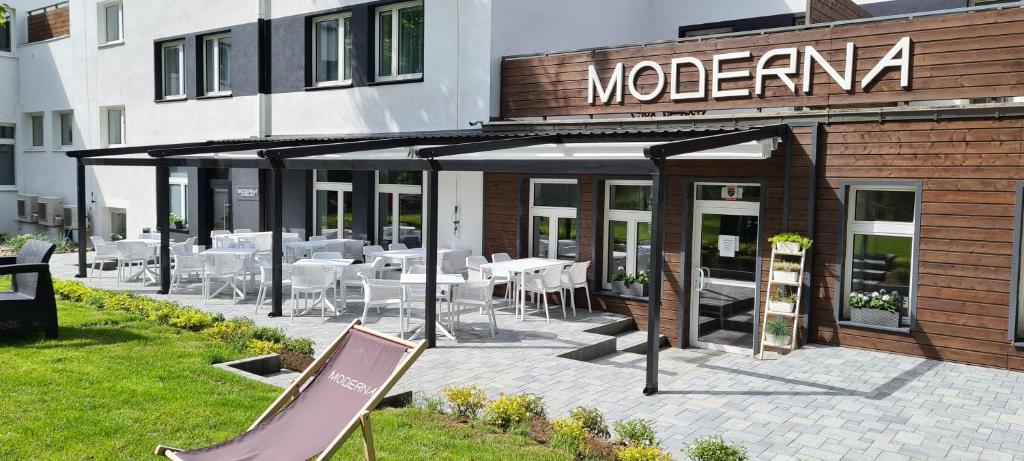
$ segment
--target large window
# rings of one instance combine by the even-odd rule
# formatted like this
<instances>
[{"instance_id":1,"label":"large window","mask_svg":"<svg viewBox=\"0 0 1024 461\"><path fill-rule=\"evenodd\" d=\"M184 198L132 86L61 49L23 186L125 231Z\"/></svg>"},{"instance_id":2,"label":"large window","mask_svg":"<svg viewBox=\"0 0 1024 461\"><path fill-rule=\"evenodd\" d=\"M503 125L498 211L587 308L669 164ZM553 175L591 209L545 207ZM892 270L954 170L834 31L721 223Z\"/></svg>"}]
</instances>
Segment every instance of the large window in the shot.
<instances>
[{"instance_id":1,"label":"large window","mask_svg":"<svg viewBox=\"0 0 1024 461\"><path fill-rule=\"evenodd\" d=\"M377 240L379 244L387 246L392 243L403 243L412 248L421 246L422 240L422 175L420 171L379 171L377 178Z\"/></svg>"},{"instance_id":2,"label":"large window","mask_svg":"<svg viewBox=\"0 0 1024 461\"><path fill-rule=\"evenodd\" d=\"M604 286L608 289L616 273L622 272L632 275L650 272L651 246L652 190L651 181L628 181L617 180L605 182L604 245L605 264L604 277Z\"/></svg>"},{"instance_id":3,"label":"large window","mask_svg":"<svg viewBox=\"0 0 1024 461\"><path fill-rule=\"evenodd\" d=\"M185 89L184 70L185 66L184 53L184 42L180 41L161 44L161 79L162 95L163 99L179 99L185 97Z\"/></svg>"},{"instance_id":4,"label":"large window","mask_svg":"<svg viewBox=\"0 0 1024 461\"><path fill-rule=\"evenodd\" d=\"M576 260L578 252L577 243L577 224L578 186L576 180L554 179L532 179L530 185L530 201L529 220L531 228L530 255L535 257L570 260Z\"/></svg>"},{"instance_id":5,"label":"large window","mask_svg":"<svg viewBox=\"0 0 1024 461\"><path fill-rule=\"evenodd\" d=\"M376 10L376 75L378 80L417 78L422 76L424 58L424 12L422 2L408 2L381 7Z\"/></svg>"},{"instance_id":6,"label":"large window","mask_svg":"<svg viewBox=\"0 0 1024 461\"><path fill-rule=\"evenodd\" d=\"M9 125L0 125L0 186L11 186L15 185L15 159L14 152L15 142L14 127Z\"/></svg>"},{"instance_id":7,"label":"large window","mask_svg":"<svg viewBox=\"0 0 1024 461\"><path fill-rule=\"evenodd\" d=\"M850 318L850 296L864 295L870 296L874 293L886 294L897 293L904 301L900 313L900 327L910 327L912 320L913 281L916 264L915 240L918 215L918 190L916 186L850 186L847 193L843 287L841 302L842 319Z\"/></svg>"},{"instance_id":8,"label":"large window","mask_svg":"<svg viewBox=\"0 0 1024 461\"><path fill-rule=\"evenodd\" d=\"M203 39L203 94L207 96L222 96L231 94L231 74L230 70L231 60L231 34L220 34L212 36L208 36Z\"/></svg>"},{"instance_id":9,"label":"large window","mask_svg":"<svg viewBox=\"0 0 1024 461\"><path fill-rule=\"evenodd\" d=\"M44 118L43 114L31 114L29 118L31 130L31 147L36 150L42 149L45 145Z\"/></svg>"},{"instance_id":10,"label":"large window","mask_svg":"<svg viewBox=\"0 0 1024 461\"><path fill-rule=\"evenodd\" d=\"M180 218L182 222L187 224L189 222L188 203L189 185L187 168L181 167L171 167L169 181L170 213L171 214Z\"/></svg>"},{"instance_id":11,"label":"large window","mask_svg":"<svg viewBox=\"0 0 1024 461\"><path fill-rule=\"evenodd\" d=\"M119 0L114 2L107 2L99 4L99 21L100 31L99 40L101 45L123 42L123 21L122 4Z\"/></svg>"},{"instance_id":12,"label":"large window","mask_svg":"<svg viewBox=\"0 0 1024 461\"><path fill-rule=\"evenodd\" d=\"M352 172L345 170L317 170L315 174L314 191L314 234L332 238L352 238L352 206Z\"/></svg>"},{"instance_id":13,"label":"large window","mask_svg":"<svg viewBox=\"0 0 1024 461\"><path fill-rule=\"evenodd\" d=\"M116 146L126 144L125 137L125 131L126 125L124 107L107 107L102 109L102 131L104 144L108 146Z\"/></svg>"},{"instance_id":14,"label":"large window","mask_svg":"<svg viewBox=\"0 0 1024 461\"><path fill-rule=\"evenodd\" d=\"M347 84L351 82L354 56L353 47L353 40L350 13L318 17L313 20L313 57L312 61L314 85L321 86Z\"/></svg>"},{"instance_id":15,"label":"large window","mask_svg":"<svg viewBox=\"0 0 1024 461\"><path fill-rule=\"evenodd\" d=\"M73 113L69 112L61 112L55 113L57 120L57 137L60 141L60 147L64 148L72 146L74 142L73 117Z\"/></svg>"},{"instance_id":16,"label":"large window","mask_svg":"<svg viewBox=\"0 0 1024 461\"><path fill-rule=\"evenodd\" d=\"M5 17L7 21L0 25L0 52L7 53L12 52L12 36L11 32L12 30L13 14L9 8Z\"/></svg>"},{"instance_id":17,"label":"large window","mask_svg":"<svg viewBox=\"0 0 1024 461\"><path fill-rule=\"evenodd\" d=\"M127 213L125 209L121 208L107 208L107 217L109 226L108 228L109 232L108 236L110 240L114 241L126 239L127 233Z\"/></svg>"}]
</instances>

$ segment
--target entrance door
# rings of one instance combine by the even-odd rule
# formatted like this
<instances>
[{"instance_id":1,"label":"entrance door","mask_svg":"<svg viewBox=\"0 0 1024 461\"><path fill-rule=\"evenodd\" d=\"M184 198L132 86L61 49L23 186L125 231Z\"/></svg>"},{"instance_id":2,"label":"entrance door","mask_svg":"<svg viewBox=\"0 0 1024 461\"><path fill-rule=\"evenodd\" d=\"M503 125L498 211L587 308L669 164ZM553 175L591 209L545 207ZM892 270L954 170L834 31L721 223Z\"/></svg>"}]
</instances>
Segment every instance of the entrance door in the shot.
<instances>
[{"instance_id":1,"label":"entrance door","mask_svg":"<svg viewBox=\"0 0 1024 461\"><path fill-rule=\"evenodd\" d=\"M336 183L331 185L322 183L316 185L315 192L314 218L315 222L314 231L316 235L326 236L328 238L352 238L352 188L351 184Z\"/></svg>"},{"instance_id":2,"label":"entrance door","mask_svg":"<svg viewBox=\"0 0 1024 461\"><path fill-rule=\"evenodd\" d=\"M232 190L230 181L218 180L211 180L210 183L212 200L211 211L212 215L211 226L211 230L233 230L232 213Z\"/></svg>"},{"instance_id":3,"label":"entrance door","mask_svg":"<svg viewBox=\"0 0 1024 461\"><path fill-rule=\"evenodd\" d=\"M758 269L757 265L760 186L754 185L698 184L694 203L691 294L690 341L693 346L729 352L751 354L754 346L754 330L758 317L757 295ZM738 188L742 190L736 198Z\"/></svg>"}]
</instances>

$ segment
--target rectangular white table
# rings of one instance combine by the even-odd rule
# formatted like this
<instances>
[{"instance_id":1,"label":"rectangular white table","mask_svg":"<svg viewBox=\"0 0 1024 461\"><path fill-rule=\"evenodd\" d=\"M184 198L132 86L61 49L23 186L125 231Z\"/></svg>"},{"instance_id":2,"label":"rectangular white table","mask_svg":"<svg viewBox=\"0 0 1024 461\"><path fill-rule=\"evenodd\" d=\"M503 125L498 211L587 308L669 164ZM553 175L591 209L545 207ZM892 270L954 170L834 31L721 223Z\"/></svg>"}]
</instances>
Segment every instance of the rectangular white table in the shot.
<instances>
[{"instance_id":1,"label":"rectangular white table","mask_svg":"<svg viewBox=\"0 0 1024 461\"><path fill-rule=\"evenodd\" d=\"M312 253L329 245L354 241L353 239L328 239L326 240L302 241L294 241L285 243L284 246L288 251L289 260L293 261L299 259L295 254L301 252L304 258Z\"/></svg>"},{"instance_id":2,"label":"rectangular white table","mask_svg":"<svg viewBox=\"0 0 1024 461\"><path fill-rule=\"evenodd\" d=\"M465 284L466 280L461 275L455 274L441 274L437 274L436 284L441 285L452 286ZM400 282L403 286L403 297L404 295L404 286L413 285L426 285L426 274L415 274L403 273L400 278ZM440 322L435 319L436 328L443 334L450 339L455 340L453 334L446 329ZM425 324L413 332L412 339L415 339L419 334L423 332ZM424 296L428 295L425 292Z\"/></svg>"},{"instance_id":3,"label":"rectangular white table","mask_svg":"<svg viewBox=\"0 0 1024 461\"><path fill-rule=\"evenodd\" d=\"M372 253L368 256L383 258L387 262L398 263L402 264L402 269L403 273L407 271L409 266L408 262L412 259L425 259L426 254L426 250L422 248L409 248L411 249L393 250L389 250ZM438 248L438 252L442 256L447 253L455 250L444 248Z\"/></svg>"},{"instance_id":4,"label":"rectangular white table","mask_svg":"<svg viewBox=\"0 0 1024 461\"><path fill-rule=\"evenodd\" d=\"M157 273L150 265L148 260L143 261L142 267L139 272L132 275L125 280L128 281L141 280L145 286L148 280L153 282L157 282ZM158 237L157 239L124 239L112 242L116 245L118 243L142 243L146 245L149 250L151 250L153 256L159 257L159 249L161 241Z\"/></svg>"},{"instance_id":5,"label":"rectangular white table","mask_svg":"<svg viewBox=\"0 0 1024 461\"><path fill-rule=\"evenodd\" d=\"M331 303L325 299L324 300L334 313L338 314L344 311L346 304L344 277L345 268L353 264L355 260L349 259L303 259L293 263L293 266L309 266L320 267L326 270L331 270L334 274L335 283L341 281L341 288L342 292L340 304L340 312L336 304L338 301L338 290L336 286L335 291L335 303ZM302 315L312 309L315 304L308 309L299 314Z\"/></svg>"},{"instance_id":6,"label":"rectangular white table","mask_svg":"<svg viewBox=\"0 0 1024 461\"><path fill-rule=\"evenodd\" d=\"M482 264L481 269L490 271L492 273L507 272L512 276L517 276L518 279L515 299L517 315L521 320L525 320L525 278L526 274L545 269L552 266L559 266L564 267L572 264L572 262L563 260L555 259L530 257L505 261Z\"/></svg>"},{"instance_id":7,"label":"rectangular white table","mask_svg":"<svg viewBox=\"0 0 1024 461\"><path fill-rule=\"evenodd\" d=\"M254 257L257 252L256 248L222 248L214 248L205 250L198 253L199 255L218 254L222 254L231 255L243 261L242 283L242 288L239 294L243 302L248 288L248 279L244 264ZM209 296L215 297L231 284L226 283L222 287Z\"/></svg>"}]
</instances>

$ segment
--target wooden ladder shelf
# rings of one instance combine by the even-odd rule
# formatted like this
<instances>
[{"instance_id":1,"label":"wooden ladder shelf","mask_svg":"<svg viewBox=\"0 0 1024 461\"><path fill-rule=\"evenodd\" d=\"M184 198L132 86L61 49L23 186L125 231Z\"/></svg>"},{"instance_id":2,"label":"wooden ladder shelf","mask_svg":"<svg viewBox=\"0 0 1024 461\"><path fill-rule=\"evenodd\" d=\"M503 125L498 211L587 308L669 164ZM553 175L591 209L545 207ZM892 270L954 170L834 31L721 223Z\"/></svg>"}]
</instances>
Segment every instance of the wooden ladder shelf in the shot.
<instances>
[{"instance_id":1,"label":"wooden ladder shelf","mask_svg":"<svg viewBox=\"0 0 1024 461\"><path fill-rule=\"evenodd\" d=\"M782 252L773 246L767 291L764 307L764 316L762 321L761 336L758 358L762 360L766 344L766 340L768 336L766 329L770 318L783 318L792 320L789 346L768 345L767 347L792 351L796 349L801 309L802 291L805 264L806 250L802 249L797 252ZM795 262L799 258L799 268L795 281L783 280L777 280L775 266L777 262ZM777 290L790 295L795 295L792 312L773 311L771 298Z\"/></svg>"}]
</instances>

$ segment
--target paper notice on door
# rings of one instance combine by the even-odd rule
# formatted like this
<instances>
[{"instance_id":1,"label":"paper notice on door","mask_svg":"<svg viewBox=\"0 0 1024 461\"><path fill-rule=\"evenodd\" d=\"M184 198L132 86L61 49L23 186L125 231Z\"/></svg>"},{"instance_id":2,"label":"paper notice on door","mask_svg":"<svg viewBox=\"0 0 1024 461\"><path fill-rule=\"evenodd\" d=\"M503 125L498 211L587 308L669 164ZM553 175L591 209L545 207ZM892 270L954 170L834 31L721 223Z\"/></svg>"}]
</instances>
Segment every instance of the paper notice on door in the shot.
<instances>
[{"instance_id":1,"label":"paper notice on door","mask_svg":"<svg viewBox=\"0 0 1024 461\"><path fill-rule=\"evenodd\" d=\"M735 235L719 235L718 246L719 256L723 257L734 258L738 245L739 237Z\"/></svg>"}]
</instances>

